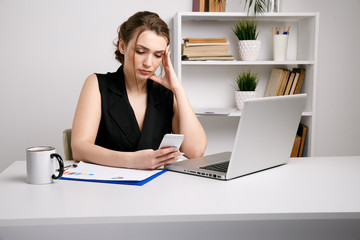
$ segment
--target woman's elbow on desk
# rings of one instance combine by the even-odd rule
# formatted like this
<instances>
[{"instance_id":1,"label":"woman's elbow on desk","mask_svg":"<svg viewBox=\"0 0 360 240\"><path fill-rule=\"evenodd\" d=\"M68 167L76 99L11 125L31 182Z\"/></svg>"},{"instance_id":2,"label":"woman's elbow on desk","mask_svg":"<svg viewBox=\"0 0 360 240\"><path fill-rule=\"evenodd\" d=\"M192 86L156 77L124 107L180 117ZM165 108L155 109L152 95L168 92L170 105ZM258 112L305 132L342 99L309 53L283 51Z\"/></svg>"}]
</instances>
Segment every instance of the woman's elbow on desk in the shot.
<instances>
[{"instance_id":1,"label":"woman's elbow on desk","mask_svg":"<svg viewBox=\"0 0 360 240\"><path fill-rule=\"evenodd\" d=\"M97 156L99 152L99 150L93 147L95 146L95 145L86 141L74 141L71 143L73 159L76 161L91 162L91 158Z\"/></svg>"},{"instance_id":2,"label":"woman's elbow on desk","mask_svg":"<svg viewBox=\"0 0 360 240\"><path fill-rule=\"evenodd\" d=\"M204 154L204 152L200 152L200 151L196 153L186 154L185 155L188 159L199 158L203 156Z\"/></svg>"},{"instance_id":3,"label":"woman's elbow on desk","mask_svg":"<svg viewBox=\"0 0 360 240\"><path fill-rule=\"evenodd\" d=\"M71 144L72 151L72 155L74 160L80 162L78 161L82 161L84 160L81 156L81 151L78 146L80 145L78 144L77 144L73 142Z\"/></svg>"},{"instance_id":4,"label":"woman's elbow on desk","mask_svg":"<svg viewBox=\"0 0 360 240\"><path fill-rule=\"evenodd\" d=\"M114 159L118 159L118 152L103 148L92 143L80 141L76 143L72 144L73 152L73 159L76 161L81 161L89 163L93 163L103 165L117 167L122 167L123 162L119 161L115 163Z\"/></svg>"},{"instance_id":5,"label":"woman's elbow on desk","mask_svg":"<svg viewBox=\"0 0 360 240\"><path fill-rule=\"evenodd\" d=\"M203 156L206 148L206 141L205 139L204 143L200 144L195 144L191 146L183 146L185 147L181 150L184 151L186 157L190 159L195 158L199 158Z\"/></svg>"}]
</instances>

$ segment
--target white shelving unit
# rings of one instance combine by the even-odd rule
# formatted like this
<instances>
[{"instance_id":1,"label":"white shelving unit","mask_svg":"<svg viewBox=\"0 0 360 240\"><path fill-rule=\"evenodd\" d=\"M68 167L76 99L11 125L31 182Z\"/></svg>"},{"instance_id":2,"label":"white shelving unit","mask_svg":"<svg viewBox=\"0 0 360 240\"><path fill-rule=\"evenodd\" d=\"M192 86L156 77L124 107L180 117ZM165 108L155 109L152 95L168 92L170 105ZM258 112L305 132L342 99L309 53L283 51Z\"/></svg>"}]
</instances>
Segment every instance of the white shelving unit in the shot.
<instances>
[{"instance_id":1,"label":"white shelving unit","mask_svg":"<svg viewBox=\"0 0 360 240\"><path fill-rule=\"evenodd\" d=\"M178 12L174 18L174 30L173 34L174 50L174 67L185 89L194 108L224 108L235 107L234 92L234 81L236 74L246 69L259 73L260 79L256 92L260 97L264 95L272 68L284 68L291 69L295 67L302 67L307 69L301 92L307 93L308 97L306 107L301 120L308 128L308 132L306 144L304 151L304 156L313 156L314 148L316 110L317 62L319 22L319 13L308 12L290 13L271 13L258 16L255 19L258 25L259 37L262 43L260 54L257 61L181 61L181 46L185 37L226 37L230 43L229 52L239 59L237 47L237 39L232 30L235 23L241 20L254 17L244 12ZM241 112L236 111L226 116L204 115L199 116L208 136L208 153L232 150L232 146L235 135L238 119L235 117L241 117ZM272 61L272 36L270 29L274 27L282 27L291 26L288 44L287 61Z\"/></svg>"}]
</instances>

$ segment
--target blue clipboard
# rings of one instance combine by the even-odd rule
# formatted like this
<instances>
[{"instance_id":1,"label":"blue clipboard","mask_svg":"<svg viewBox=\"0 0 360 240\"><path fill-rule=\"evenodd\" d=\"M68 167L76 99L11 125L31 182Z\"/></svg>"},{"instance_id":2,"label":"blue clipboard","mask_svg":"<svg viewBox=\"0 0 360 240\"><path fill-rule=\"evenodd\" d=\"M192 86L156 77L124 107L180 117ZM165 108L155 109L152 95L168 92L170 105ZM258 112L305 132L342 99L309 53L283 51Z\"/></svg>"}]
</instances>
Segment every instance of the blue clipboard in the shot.
<instances>
[{"instance_id":1,"label":"blue clipboard","mask_svg":"<svg viewBox=\"0 0 360 240\"><path fill-rule=\"evenodd\" d=\"M130 181L114 180L115 181L108 180L104 180L82 179L76 178L62 177L59 179L64 180L82 181L89 182L108 183L115 184L134 185L141 186L152 180L157 177L161 175L167 171L166 169L163 170L143 180L139 181L134 181L128 180Z\"/></svg>"},{"instance_id":2,"label":"blue clipboard","mask_svg":"<svg viewBox=\"0 0 360 240\"><path fill-rule=\"evenodd\" d=\"M152 170L149 171L145 170L141 170L121 168L117 168L88 163L80 162L77 164L73 164L68 166L60 179L63 180L84 181L89 182L110 183L115 184L119 184L134 185L141 186L159 176L168 170L164 169Z\"/></svg>"}]
</instances>

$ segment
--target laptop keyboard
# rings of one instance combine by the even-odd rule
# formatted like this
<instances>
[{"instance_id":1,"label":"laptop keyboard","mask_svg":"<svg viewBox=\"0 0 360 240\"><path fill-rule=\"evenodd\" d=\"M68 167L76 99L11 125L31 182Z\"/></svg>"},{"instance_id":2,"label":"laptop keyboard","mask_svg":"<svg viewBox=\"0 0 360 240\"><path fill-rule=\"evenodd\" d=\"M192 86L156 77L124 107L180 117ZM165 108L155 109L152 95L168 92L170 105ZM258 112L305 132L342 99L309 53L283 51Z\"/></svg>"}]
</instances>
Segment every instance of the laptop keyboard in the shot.
<instances>
[{"instance_id":1,"label":"laptop keyboard","mask_svg":"<svg viewBox=\"0 0 360 240\"><path fill-rule=\"evenodd\" d=\"M226 173L228 168L229 162L228 160L227 162L223 162L210 165L202 167L199 168L204 169L215 171L222 172Z\"/></svg>"}]
</instances>

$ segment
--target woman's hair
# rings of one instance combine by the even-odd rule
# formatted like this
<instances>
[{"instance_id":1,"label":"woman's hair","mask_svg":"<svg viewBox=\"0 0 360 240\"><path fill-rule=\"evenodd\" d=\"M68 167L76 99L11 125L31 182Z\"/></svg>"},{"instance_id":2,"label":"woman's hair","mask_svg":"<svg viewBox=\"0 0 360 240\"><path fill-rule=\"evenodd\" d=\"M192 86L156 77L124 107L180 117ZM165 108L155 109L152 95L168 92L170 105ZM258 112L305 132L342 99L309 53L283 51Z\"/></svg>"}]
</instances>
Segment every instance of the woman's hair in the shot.
<instances>
[{"instance_id":1,"label":"woman's hair","mask_svg":"<svg viewBox=\"0 0 360 240\"><path fill-rule=\"evenodd\" d=\"M119 44L119 40L122 39L126 45L127 45L132 38L136 37L135 45L137 42L138 38L143 31L149 30L155 32L157 35L165 37L167 41L168 46L170 42L169 29L166 23L160 18L158 14L152 12L144 11L142 12L137 12L132 16L128 18L128 20L121 24L121 25L118 29L118 39L116 45L117 49L115 52L115 58L122 64L124 64L124 55L120 52L118 48ZM136 36L133 34L138 31Z\"/></svg>"}]
</instances>

